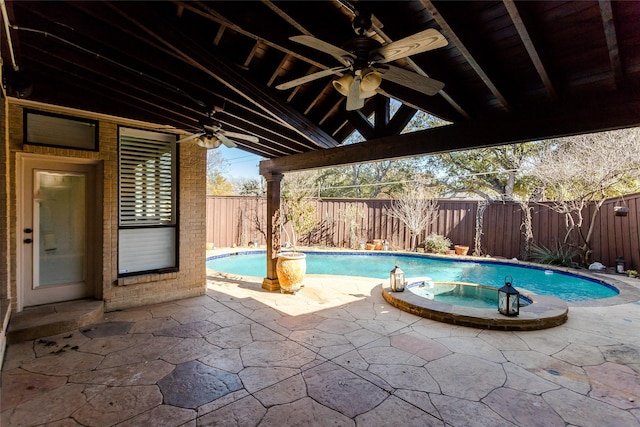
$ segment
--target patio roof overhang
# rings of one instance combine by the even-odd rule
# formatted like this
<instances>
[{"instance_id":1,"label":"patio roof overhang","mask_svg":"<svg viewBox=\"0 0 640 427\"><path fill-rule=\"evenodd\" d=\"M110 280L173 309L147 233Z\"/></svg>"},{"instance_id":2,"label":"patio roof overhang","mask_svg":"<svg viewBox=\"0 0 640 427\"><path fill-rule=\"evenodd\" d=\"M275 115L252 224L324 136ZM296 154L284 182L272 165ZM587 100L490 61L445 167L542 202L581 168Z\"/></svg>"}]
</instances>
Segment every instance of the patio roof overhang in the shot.
<instances>
[{"instance_id":1,"label":"patio roof overhang","mask_svg":"<svg viewBox=\"0 0 640 427\"><path fill-rule=\"evenodd\" d=\"M3 77L9 96L148 122L187 132L198 130L200 122L215 105L225 108L214 115L226 130L258 136L258 142L238 141L240 149L265 157L260 169L263 174L477 147L640 125L640 3L619 1L485 1L463 2L416 0L400 2L375 1L261 2L60 2L4 1L9 37L2 37ZM333 89L330 76L282 92L274 87L283 82L337 65L333 57L288 39L302 33L339 46L354 36L350 23L356 6L369 8L374 15L374 36L386 41L398 40L429 28L438 29L448 41L448 46L396 61L394 65L441 80L446 87L431 97L384 80L378 94L366 100L362 110L346 112L345 98ZM454 123L448 127L400 135L401 130L418 109ZM340 147L343 140L356 129L368 140L357 148ZM388 100L392 98L403 103L399 111L390 118ZM366 119L374 113L375 124Z\"/></svg>"}]
</instances>

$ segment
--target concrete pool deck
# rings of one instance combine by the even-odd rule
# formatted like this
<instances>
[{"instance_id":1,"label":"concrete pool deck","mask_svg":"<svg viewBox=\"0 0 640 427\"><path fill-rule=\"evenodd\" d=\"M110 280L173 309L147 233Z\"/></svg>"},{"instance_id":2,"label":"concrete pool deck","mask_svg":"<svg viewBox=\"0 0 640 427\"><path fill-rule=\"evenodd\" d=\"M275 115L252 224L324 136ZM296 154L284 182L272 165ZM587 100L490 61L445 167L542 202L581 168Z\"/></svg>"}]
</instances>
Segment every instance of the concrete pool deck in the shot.
<instances>
[{"instance_id":1,"label":"concrete pool deck","mask_svg":"<svg viewBox=\"0 0 640 427\"><path fill-rule=\"evenodd\" d=\"M68 333L8 346L2 374L1 425L70 425L175 426L235 425L240 426L344 425L492 426L640 426L640 300L605 306L571 306L566 324L541 331L495 331L440 323L398 310L383 299L379 280L344 277L308 276L304 287L295 296L262 290L260 278L232 278L210 271L206 296L105 314L102 322ZM625 280L631 288L638 290L640 280Z\"/></svg>"}]
</instances>

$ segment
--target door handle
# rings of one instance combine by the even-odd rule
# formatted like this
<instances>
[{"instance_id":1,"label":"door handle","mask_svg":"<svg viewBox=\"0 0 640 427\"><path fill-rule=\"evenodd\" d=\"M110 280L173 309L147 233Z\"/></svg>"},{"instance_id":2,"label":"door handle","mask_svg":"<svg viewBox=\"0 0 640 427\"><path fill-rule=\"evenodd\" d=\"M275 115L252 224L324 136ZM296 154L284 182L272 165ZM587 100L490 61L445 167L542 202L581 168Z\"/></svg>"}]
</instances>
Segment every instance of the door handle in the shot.
<instances>
[{"instance_id":1,"label":"door handle","mask_svg":"<svg viewBox=\"0 0 640 427\"><path fill-rule=\"evenodd\" d=\"M33 230L30 228L25 228L23 231L26 233L32 233Z\"/></svg>"},{"instance_id":2,"label":"door handle","mask_svg":"<svg viewBox=\"0 0 640 427\"><path fill-rule=\"evenodd\" d=\"M24 243L25 243L29 244L33 242L32 239L28 238L26 239L24 239Z\"/></svg>"}]
</instances>

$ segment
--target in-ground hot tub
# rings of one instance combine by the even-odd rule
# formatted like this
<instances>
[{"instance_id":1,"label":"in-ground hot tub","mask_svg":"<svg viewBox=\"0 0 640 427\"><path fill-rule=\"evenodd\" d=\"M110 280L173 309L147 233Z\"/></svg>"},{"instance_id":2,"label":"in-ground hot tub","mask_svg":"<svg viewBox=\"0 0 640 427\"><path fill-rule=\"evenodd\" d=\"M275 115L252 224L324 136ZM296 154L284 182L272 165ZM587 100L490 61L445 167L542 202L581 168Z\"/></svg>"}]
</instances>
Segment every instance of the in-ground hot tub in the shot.
<instances>
[{"instance_id":1,"label":"in-ground hot tub","mask_svg":"<svg viewBox=\"0 0 640 427\"><path fill-rule=\"evenodd\" d=\"M453 282L435 282L428 277L409 278L404 292L394 292L383 286L382 293L387 302L404 311L434 320L458 325L501 330L533 330L549 328L563 324L567 319L568 307L565 302L556 297L529 294L522 291L520 299L520 315L515 317L510 317L500 314L497 309L497 288L469 283Z\"/></svg>"}]
</instances>

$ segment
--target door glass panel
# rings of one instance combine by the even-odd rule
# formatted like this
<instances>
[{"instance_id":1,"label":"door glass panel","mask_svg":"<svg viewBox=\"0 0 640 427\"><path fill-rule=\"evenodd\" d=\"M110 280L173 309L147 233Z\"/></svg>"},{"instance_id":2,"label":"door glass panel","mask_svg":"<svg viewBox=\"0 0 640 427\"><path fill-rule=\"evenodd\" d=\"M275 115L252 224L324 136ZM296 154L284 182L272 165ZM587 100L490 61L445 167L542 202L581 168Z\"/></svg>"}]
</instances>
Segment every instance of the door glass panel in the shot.
<instances>
[{"instance_id":1,"label":"door glass panel","mask_svg":"<svg viewBox=\"0 0 640 427\"><path fill-rule=\"evenodd\" d=\"M85 263L86 226L85 219L85 178L84 174L62 173L47 171L35 171L35 201L34 208L35 224L34 245L34 268L33 287L36 288L84 281L86 268Z\"/></svg>"}]
</instances>

